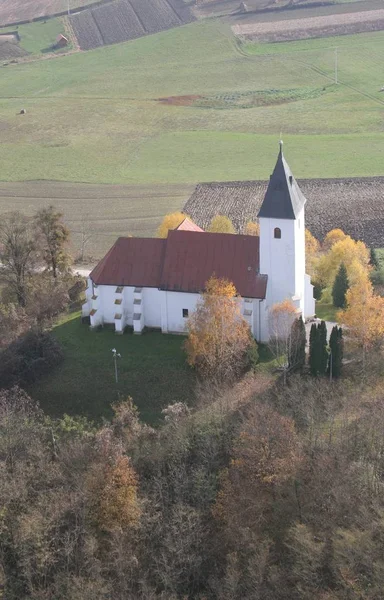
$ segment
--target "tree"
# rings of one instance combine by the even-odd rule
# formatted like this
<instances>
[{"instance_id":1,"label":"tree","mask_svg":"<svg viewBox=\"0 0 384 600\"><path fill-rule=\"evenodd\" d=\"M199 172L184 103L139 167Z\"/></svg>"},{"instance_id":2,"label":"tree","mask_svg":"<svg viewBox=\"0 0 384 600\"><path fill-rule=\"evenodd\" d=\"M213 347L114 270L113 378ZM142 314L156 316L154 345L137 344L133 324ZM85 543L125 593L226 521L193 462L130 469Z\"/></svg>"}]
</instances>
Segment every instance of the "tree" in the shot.
<instances>
[{"instance_id":1,"label":"tree","mask_svg":"<svg viewBox=\"0 0 384 600\"><path fill-rule=\"evenodd\" d=\"M293 370L301 370L305 365L306 356L305 352L306 346L306 331L304 322L301 315L297 320L296 318L292 324L291 331L291 338L292 342L289 349L289 368Z\"/></svg>"},{"instance_id":2,"label":"tree","mask_svg":"<svg viewBox=\"0 0 384 600\"><path fill-rule=\"evenodd\" d=\"M18 212L15 212L3 217L0 222L0 252L1 274L2 278L8 285L11 291L15 295L18 304L22 307L26 306L28 284L36 264L37 259L35 238L30 220Z\"/></svg>"},{"instance_id":3,"label":"tree","mask_svg":"<svg viewBox=\"0 0 384 600\"><path fill-rule=\"evenodd\" d=\"M165 216L157 231L157 237L165 239L168 235L168 231L176 229L182 222L188 216L184 213L177 211L179 212L170 213Z\"/></svg>"},{"instance_id":4,"label":"tree","mask_svg":"<svg viewBox=\"0 0 384 600\"><path fill-rule=\"evenodd\" d=\"M316 323L313 323L311 327L310 333L309 346L309 363L310 371L311 375L315 376L318 374L320 366L319 365L320 361L319 350L319 334L318 329Z\"/></svg>"},{"instance_id":5,"label":"tree","mask_svg":"<svg viewBox=\"0 0 384 600\"><path fill-rule=\"evenodd\" d=\"M340 377L341 373L342 366L343 352L343 345L342 328L335 325L332 330L329 341L329 345L330 351L329 355L328 372L330 375L330 379Z\"/></svg>"},{"instance_id":6,"label":"tree","mask_svg":"<svg viewBox=\"0 0 384 600\"><path fill-rule=\"evenodd\" d=\"M296 354L296 348L292 348L294 343L301 343L300 338L293 339L292 334L292 325L297 316L297 310L291 301L287 299L279 303L274 304L269 311L269 340L268 344L272 353L273 353L279 366L283 369L284 379L284 383L286 383L286 376L289 369L289 358Z\"/></svg>"},{"instance_id":7,"label":"tree","mask_svg":"<svg viewBox=\"0 0 384 600\"><path fill-rule=\"evenodd\" d=\"M328 251L336 242L344 240L347 236L341 229L334 229L330 231L329 231L325 237L322 245L323 249L324 250Z\"/></svg>"},{"instance_id":8,"label":"tree","mask_svg":"<svg viewBox=\"0 0 384 600\"><path fill-rule=\"evenodd\" d=\"M338 308L345 308L346 304L346 293L349 287L349 283L348 278L347 271L344 263L341 263L339 269L335 278L332 290L333 305Z\"/></svg>"},{"instance_id":9,"label":"tree","mask_svg":"<svg viewBox=\"0 0 384 600\"><path fill-rule=\"evenodd\" d=\"M59 273L66 271L70 262L70 257L68 251L68 245L70 233L63 221L63 214L55 210L54 206L50 205L48 208L44 208L38 211L35 217L35 222L37 230L41 238L41 248L43 252L43 258L47 266L47 269L52 272L53 278L56 279Z\"/></svg>"},{"instance_id":10,"label":"tree","mask_svg":"<svg viewBox=\"0 0 384 600\"><path fill-rule=\"evenodd\" d=\"M334 281L341 264L344 263L348 276L349 284L353 285L363 278L367 278L370 270L369 259L369 250L363 242L353 240L350 236L346 236L341 240L335 242L329 250L319 258L316 264L316 270L315 279L325 287L331 287Z\"/></svg>"},{"instance_id":11,"label":"tree","mask_svg":"<svg viewBox=\"0 0 384 600\"><path fill-rule=\"evenodd\" d=\"M343 311L339 311L336 318L348 328L348 338L354 345L362 350L363 354L363 368L365 368L366 356L367 351L382 340L384 336L384 298L373 294L372 283L367 279L351 287L346 293L347 308Z\"/></svg>"},{"instance_id":12,"label":"tree","mask_svg":"<svg viewBox=\"0 0 384 600\"><path fill-rule=\"evenodd\" d=\"M376 270L380 269L380 263L375 248L370 248L370 265Z\"/></svg>"},{"instance_id":13,"label":"tree","mask_svg":"<svg viewBox=\"0 0 384 600\"><path fill-rule=\"evenodd\" d=\"M195 312L189 317L187 324L188 338L185 343L188 363L197 369L203 377L218 382L226 382L233 381L243 371L247 364L249 351L255 344L248 325L241 314L241 308L240 299L236 298L237 293L234 285L226 279L222 279L211 276L206 285L206 289L197 305Z\"/></svg>"},{"instance_id":14,"label":"tree","mask_svg":"<svg viewBox=\"0 0 384 600\"><path fill-rule=\"evenodd\" d=\"M318 241L311 233L308 229L305 229L305 241L306 263L306 271L309 275L313 275L315 271L315 264L319 254L320 249L320 245Z\"/></svg>"},{"instance_id":15,"label":"tree","mask_svg":"<svg viewBox=\"0 0 384 600\"><path fill-rule=\"evenodd\" d=\"M245 235L258 236L260 235L260 227L259 223L254 223L256 222L248 221L245 228Z\"/></svg>"},{"instance_id":16,"label":"tree","mask_svg":"<svg viewBox=\"0 0 384 600\"><path fill-rule=\"evenodd\" d=\"M320 324L318 324L318 341L319 363L318 361L319 369L319 374L324 375L327 370L328 361L327 338L327 329L325 321L322 320Z\"/></svg>"},{"instance_id":17,"label":"tree","mask_svg":"<svg viewBox=\"0 0 384 600\"><path fill-rule=\"evenodd\" d=\"M230 219L223 215L218 215L213 218L209 227L207 231L215 233L222 233L235 234L236 231Z\"/></svg>"}]
</instances>

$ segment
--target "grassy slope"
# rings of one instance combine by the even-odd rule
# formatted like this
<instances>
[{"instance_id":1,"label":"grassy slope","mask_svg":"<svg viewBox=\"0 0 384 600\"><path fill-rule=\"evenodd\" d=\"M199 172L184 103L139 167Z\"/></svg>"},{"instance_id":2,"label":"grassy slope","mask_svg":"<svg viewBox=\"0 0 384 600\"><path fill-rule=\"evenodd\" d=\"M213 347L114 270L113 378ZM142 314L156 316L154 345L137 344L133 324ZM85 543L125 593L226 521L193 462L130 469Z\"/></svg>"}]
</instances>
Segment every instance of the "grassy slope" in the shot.
<instances>
[{"instance_id":1,"label":"grassy slope","mask_svg":"<svg viewBox=\"0 0 384 600\"><path fill-rule=\"evenodd\" d=\"M33 55L39 54L43 54L51 50L52 45L55 44L58 35L65 33L63 22L61 18L53 18L46 21L40 21L18 26L17 30L20 37L20 46L29 53ZM0 33L5 33L8 31L15 31L15 27L1 28ZM0 79L2 81L2 76L1 74Z\"/></svg>"},{"instance_id":2,"label":"grassy slope","mask_svg":"<svg viewBox=\"0 0 384 600\"><path fill-rule=\"evenodd\" d=\"M65 352L65 362L53 371L51 375L33 386L28 390L48 414L55 416L66 414L81 414L96 420L111 416L111 404L117 401L118 397L132 396L144 421L154 424L160 416L160 410L169 404L181 401L189 402L193 401L194 375L186 364L185 355L181 348L184 340L182 336L164 335L158 332L151 332L138 337L130 333L119 337L111 331L91 332L87 326L82 324L77 313L54 329L54 334L63 345ZM119 383L115 384L114 367L111 350L115 347L122 356L118 363Z\"/></svg>"},{"instance_id":3,"label":"grassy slope","mask_svg":"<svg viewBox=\"0 0 384 600\"><path fill-rule=\"evenodd\" d=\"M340 86L332 85L334 39L253 47L237 48L226 26L216 21L205 21L120 45L46 61L15 65L0 70L0 121L2 129L2 143L0 148L1 180L6 181L37 179L54 179L68 181L148 183L181 183L207 180L267 178L276 155L276 143L282 131L291 165L299 177L322 177L382 174L381 154L384 148L382 113L384 99L379 90L383 83L381 66L384 55L384 33L338 38ZM293 89L299 100L284 104L243 109L218 110L207 108L166 106L156 101L159 97L190 94L210 95L271 89ZM308 90L325 88L319 97L308 99ZM21 104L27 109L26 119L15 115Z\"/></svg>"}]
</instances>

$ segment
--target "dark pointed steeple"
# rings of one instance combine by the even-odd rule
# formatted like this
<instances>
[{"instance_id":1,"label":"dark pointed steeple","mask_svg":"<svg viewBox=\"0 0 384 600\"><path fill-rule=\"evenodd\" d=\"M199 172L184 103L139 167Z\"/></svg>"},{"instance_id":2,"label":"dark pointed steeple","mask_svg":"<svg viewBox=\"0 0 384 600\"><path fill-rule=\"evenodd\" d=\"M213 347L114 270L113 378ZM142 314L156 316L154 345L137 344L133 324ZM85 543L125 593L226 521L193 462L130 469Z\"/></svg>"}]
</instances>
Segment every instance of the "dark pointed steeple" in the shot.
<instances>
[{"instance_id":1,"label":"dark pointed steeple","mask_svg":"<svg viewBox=\"0 0 384 600\"><path fill-rule=\"evenodd\" d=\"M280 150L274 170L271 176L263 202L257 217L284 219L296 219L305 204L306 200L293 176L288 164L285 159L283 153L283 142L280 140Z\"/></svg>"}]
</instances>

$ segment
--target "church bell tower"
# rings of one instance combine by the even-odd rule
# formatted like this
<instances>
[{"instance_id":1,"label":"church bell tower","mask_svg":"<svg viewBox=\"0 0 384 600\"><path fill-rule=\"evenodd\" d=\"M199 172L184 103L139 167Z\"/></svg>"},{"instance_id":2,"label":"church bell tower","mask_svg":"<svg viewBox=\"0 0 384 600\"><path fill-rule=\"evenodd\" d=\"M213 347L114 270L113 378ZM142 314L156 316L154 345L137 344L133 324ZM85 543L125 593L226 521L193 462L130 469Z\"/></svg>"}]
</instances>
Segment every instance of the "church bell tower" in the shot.
<instances>
[{"instance_id":1,"label":"church bell tower","mask_svg":"<svg viewBox=\"0 0 384 600\"><path fill-rule=\"evenodd\" d=\"M258 215L260 226L260 273L268 275L266 302L265 310L269 310L273 304L289 298L301 314L306 317L305 302L306 281L305 268L305 221L304 208L306 200L297 183L283 155L283 143L280 141L280 148L276 164L270 179L264 199Z\"/></svg>"}]
</instances>

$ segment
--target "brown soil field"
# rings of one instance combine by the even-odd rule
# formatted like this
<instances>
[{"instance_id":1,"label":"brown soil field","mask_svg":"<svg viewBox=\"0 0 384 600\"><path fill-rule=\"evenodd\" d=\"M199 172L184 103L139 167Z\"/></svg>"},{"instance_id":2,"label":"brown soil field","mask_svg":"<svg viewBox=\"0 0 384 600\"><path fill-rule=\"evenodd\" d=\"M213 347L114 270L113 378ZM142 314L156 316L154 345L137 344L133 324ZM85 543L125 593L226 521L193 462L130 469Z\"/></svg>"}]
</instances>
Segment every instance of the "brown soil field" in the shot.
<instances>
[{"instance_id":1,"label":"brown soil field","mask_svg":"<svg viewBox=\"0 0 384 600\"><path fill-rule=\"evenodd\" d=\"M356 33L367 31L375 31L384 29L384 9L379 10L356 12L345 14L337 14L307 18L277 21L273 22L238 24L233 26L232 29L235 35L245 37L254 40L265 42L288 41L288 40Z\"/></svg>"},{"instance_id":2,"label":"brown soil field","mask_svg":"<svg viewBox=\"0 0 384 600\"><path fill-rule=\"evenodd\" d=\"M153 236L164 215L180 209L193 191L193 186L182 185L102 185L41 181L33 182L0 183L0 214L15 210L31 216L38 209L52 204L63 212L67 224L71 231L72 243L72 253L75 258L80 252L83 226L86 233L90 232L92 236L86 249L86 254L98 259L112 246L118 236L131 234L140 237L149 237Z\"/></svg>"},{"instance_id":3,"label":"brown soil field","mask_svg":"<svg viewBox=\"0 0 384 600\"><path fill-rule=\"evenodd\" d=\"M246 0L247 12L239 11L241 0L205 0L205 2L196 4L193 10L194 14L199 18L203 18L222 15L226 15L240 23L250 18L257 21L272 20L280 20L280 15L286 12L290 14L290 18L301 18L295 16L302 11L307 11L308 13L325 14L342 13L382 8L382 0L353 0L346 2L341 2L334 0Z\"/></svg>"},{"instance_id":4,"label":"brown soil field","mask_svg":"<svg viewBox=\"0 0 384 600\"><path fill-rule=\"evenodd\" d=\"M172 96L163 98L159 98L158 101L163 104L171 105L176 106L190 106L194 104L198 100L202 97L198 95L185 95L183 96Z\"/></svg>"},{"instance_id":5,"label":"brown soil field","mask_svg":"<svg viewBox=\"0 0 384 600\"><path fill-rule=\"evenodd\" d=\"M68 0L0 0L0 26L4 26L9 24L27 21L47 16L51 16L66 11L68 7ZM70 0L69 3L71 10L81 7L90 5L96 2L100 2L100 0ZM112 0L102 0L107 2Z\"/></svg>"},{"instance_id":6,"label":"brown soil field","mask_svg":"<svg viewBox=\"0 0 384 600\"><path fill-rule=\"evenodd\" d=\"M329 230L336 228L340 228L355 239L363 240L369 247L384 247L384 177L374 177L370 178L326 179L313 179L297 180L307 200L306 209L306 225L317 239L322 240ZM201 228L207 228L214 215L221 214L229 217L239 233L243 233L247 221L255 221L267 188L267 181L245 181L243 182L231 182L199 184L191 197L184 206L184 210Z\"/></svg>"},{"instance_id":7,"label":"brown soil field","mask_svg":"<svg viewBox=\"0 0 384 600\"><path fill-rule=\"evenodd\" d=\"M0 40L0 61L15 59L29 54L17 44L13 42Z\"/></svg>"}]
</instances>

